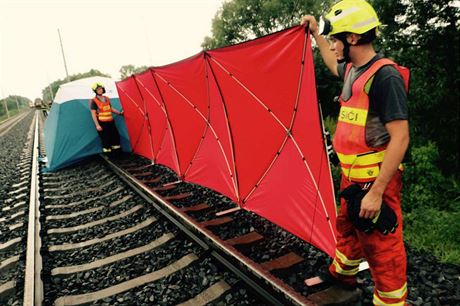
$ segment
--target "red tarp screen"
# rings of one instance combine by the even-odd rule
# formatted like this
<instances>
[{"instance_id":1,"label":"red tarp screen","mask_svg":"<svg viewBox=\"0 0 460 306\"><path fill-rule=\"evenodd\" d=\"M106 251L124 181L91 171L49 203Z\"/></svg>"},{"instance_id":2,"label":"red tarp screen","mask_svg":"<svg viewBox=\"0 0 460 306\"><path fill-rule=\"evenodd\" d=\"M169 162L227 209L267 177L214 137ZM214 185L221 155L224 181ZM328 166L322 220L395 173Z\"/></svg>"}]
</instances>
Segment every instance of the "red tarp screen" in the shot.
<instances>
[{"instance_id":1,"label":"red tarp screen","mask_svg":"<svg viewBox=\"0 0 460 306\"><path fill-rule=\"evenodd\" d=\"M313 60L310 39L302 27L295 27L244 43L204 52L170 65L153 68L116 83L124 110L132 147L134 152L173 169L183 180L207 186L229 197L243 208L263 216L332 256L335 251L335 229L336 215L333 189L328 160L326 155L316 94Z\"/></svg>"}]
</instances>

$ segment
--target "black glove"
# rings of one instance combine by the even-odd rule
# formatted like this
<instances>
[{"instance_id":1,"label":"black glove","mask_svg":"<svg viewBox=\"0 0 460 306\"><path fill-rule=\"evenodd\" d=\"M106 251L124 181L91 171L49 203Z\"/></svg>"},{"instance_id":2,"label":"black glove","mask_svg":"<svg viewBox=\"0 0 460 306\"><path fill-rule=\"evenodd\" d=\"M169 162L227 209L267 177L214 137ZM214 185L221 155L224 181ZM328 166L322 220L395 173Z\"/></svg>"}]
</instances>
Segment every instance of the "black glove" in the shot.
<instances>
[{"instance_id":1,"label":"black glove","mask_svg":"<svg viewBox=\"0 0 460 306\"><path fill-rule=\"evenodd\" d=\"M380 211L378 216L374 218L375 222L375 226L383 235L387 235L389 233L387 232L394 233L398 225L397 218L395 213L393 209L384 202L382 202L381 210Z\"/></svg>"},{"instance_id":2,"label":"black glove","mask_svg":"<svg viewBox=\"0 0 460 306\"><path fill-rule=\"evenodd\" d=\"M340 197L343 197L347 203L347 216L350 221L357 229L366 233L369 233L373 231L376 225L372 222L372 219L368 219L359 217L361 201L364 196L366 195L367 191L363 190L358 184L353 184L348 187L340 192Z\"/></svg>"},{"instance_id":3,"label":"black glove","mask_svg":"<svg viewBox=\"0 0 460 306\"><path fill-rule=\"evenodd\" d=\"M382 202L381 208L377 216L372 219L358 217L361 207L361 202L368 190L364 190L357 184L352 184L340 193L340 197L343 197L347 202L347 214L350 221L357 229L370 234L376 227L384 236L389 233L394 233L398 225L397 218L395 213L392 208L383 201Z\"/></svg>"}]
</instances>

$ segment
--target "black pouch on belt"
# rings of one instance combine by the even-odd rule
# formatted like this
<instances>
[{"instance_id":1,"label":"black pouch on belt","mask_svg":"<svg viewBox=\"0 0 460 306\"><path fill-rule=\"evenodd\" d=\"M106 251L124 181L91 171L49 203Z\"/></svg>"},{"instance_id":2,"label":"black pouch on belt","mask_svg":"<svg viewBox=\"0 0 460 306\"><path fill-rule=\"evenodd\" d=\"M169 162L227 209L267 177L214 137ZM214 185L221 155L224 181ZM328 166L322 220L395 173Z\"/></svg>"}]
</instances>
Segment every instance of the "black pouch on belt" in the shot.
<instances>
[{"instance_id":1,"label":"black pouch on belt","mask_svg":"<svg viewBox=\"0 0 460 306\"><path fill-rule=\"evenodd\" d=\"M394 233L398 225L396 215L393 210L383 201L379 213L372 219L359 217L359 214L361 206L361 202L368 190L363 190L359 184L353 184L344 189L340 194L340 197L344 198L347 203L347 216L350 221L357 229L366 233L371 233L376 228L383 234Z\"/></svg>"}]
</instances>

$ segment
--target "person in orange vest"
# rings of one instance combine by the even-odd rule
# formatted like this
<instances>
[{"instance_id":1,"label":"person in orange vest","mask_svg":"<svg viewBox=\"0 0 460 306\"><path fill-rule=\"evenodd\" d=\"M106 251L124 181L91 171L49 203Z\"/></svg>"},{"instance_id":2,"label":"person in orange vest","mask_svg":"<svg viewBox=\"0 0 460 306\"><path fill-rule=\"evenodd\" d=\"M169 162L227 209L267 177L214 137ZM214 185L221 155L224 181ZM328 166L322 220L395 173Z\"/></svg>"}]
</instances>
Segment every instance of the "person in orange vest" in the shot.
<instances>
[{"instance_id":1,"label":"person in orange vest","mask_svg":"<svg viewBox=\"0 0 460 306\"><path fill-rule=\"evenodd\" d=\"M308 27L319 49L324 62L330 71L345 82L339 100L341 107L333 142L334 148L339 158L342 170L341 189L342 198L340 210L337 219L337 237L336 254L328 270L328 279L335 284L325 291L326 295L316 294L311 298L322 297L321 305L328 305L327 297L341 291L359 291L356 287L356 275L360 264L364 259L368 261L370 271L375 285L373 300L374 305L404 305L407 294L406 267L406 255L403 241L400 193L402 186L402 162L409 143L409 132L407 100L409 70L376 53L372 43L377 36L380 23L377 14L371 5L363 0L342 0L333 5L329 13L320 19L319 25L312 15L303 16L301 23Z\"/></svg>"},{"instance_id":2,"label":"person in orange vest","mask_svg":"<svg viewBox=\"0 0 460 306\"><path fill-rule=\"evenodd\" d=\"M105 88L103 84L97 82L92 85L92 89L95 93L95 97L90 101L90 107L93 120L97 131L100 137L102 142L103 152L111 152L112 149L120 149L120 137L112 115L112 113L119 115L123 115L123 111L119 111L111 107L110 100L108 97L103 95L105 92Z\"/></svg>"}]
</instances>

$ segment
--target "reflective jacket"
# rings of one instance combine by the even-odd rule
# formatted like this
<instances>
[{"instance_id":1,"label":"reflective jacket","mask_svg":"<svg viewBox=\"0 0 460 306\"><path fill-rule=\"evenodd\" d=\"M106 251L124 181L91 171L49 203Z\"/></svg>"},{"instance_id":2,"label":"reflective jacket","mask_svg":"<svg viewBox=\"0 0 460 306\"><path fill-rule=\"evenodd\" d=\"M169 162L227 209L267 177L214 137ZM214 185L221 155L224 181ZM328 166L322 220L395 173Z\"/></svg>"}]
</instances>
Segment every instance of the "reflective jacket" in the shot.
<instances>
[{"instance_id":1,"label":"reflective jacket","mask_svg":"<svg viewBox=\"0 0 460 306\"><path fill-rule=\"evenodd\" d=\"M341 108L339 114L336 131L334 137L333 145L340 161L343 175L350 181L361 182L370 182L375 180L379 173L380 165L383 161L387 145L380 147L369 147L366 142L366 125L369 108L369 98L368 94L375 75L379 69L386 65L392 65L397 69L403 78L407 92L409 79L409 71L406 67L399 66L389 59L383 58L376 61L353 82L351 98L346 102L340 97ZM346 78L352 65L348 63L345 73Z\"/></svg>"},{"instance_id":2,"label":"reflective jacket","mask_svg":"<svg viewBox=\"0 0 460 306\"><path fill-rule=\"evenodd\" d=\"M110 99L108 97L104 96L106 100L105 102L99 100L97 97L93 98L93 102L97 104L98 109L97 116L99 121L104 122L108 122L113 121L112 112L110 103Z\"/></svg>"}]
</instances>

